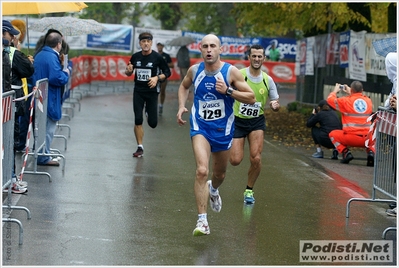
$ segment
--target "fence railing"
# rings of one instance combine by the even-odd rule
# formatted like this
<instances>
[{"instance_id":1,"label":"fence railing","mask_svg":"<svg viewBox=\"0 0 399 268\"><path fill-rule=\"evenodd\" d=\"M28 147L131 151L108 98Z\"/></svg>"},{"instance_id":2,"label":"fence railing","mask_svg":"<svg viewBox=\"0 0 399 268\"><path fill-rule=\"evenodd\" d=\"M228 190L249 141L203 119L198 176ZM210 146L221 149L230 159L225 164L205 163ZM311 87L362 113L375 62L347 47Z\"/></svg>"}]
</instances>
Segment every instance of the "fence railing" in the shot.
<instances>
[{"instance_id":1,"label":"fence railing","mask_svg":"<svg viewBox=\"0 0 399 268\"><path fill-rule=\"evenodd\" d=\"M375 144L374 175L373 182L373 187L371 195L371 198L352 198L348 200L346 210L346 217L349 218L351 202L355 201L372 202L387 202L389 203L396 202L397 196L397 179L396 175L397 167L397 158L396 154L397 144L396 140L397 132L396 112L392 110L379 107L378 111L375 115L372 127L373 127L373 133L372 137ZM385 238L386 233L392 230L396 230L396 227L388 227L383 232L382 238ZM379 193L386 198L379 198L376 193Z\"/></svg>"},{"instance_id":2,"label":"fence railing","mask_svg":"<svg viewBox=\"0 0 399 268\"><path fill-rule=\"evenodd\" d=\"M7 197L4 203L3 201L2 209L7 211L3 211L2 222L9 223L13 222L18 224L19 228L19 244L22 245L23 243L23 225L19 220L15 218L11 218L10 215L12 210L23 210L27 212L28 219L31 219L31 215L29 210L25 207L13 205L12 194L12 189L13 185L16 181L16 178L13 179L12 168L14 164L14 135L15 113L15 105L14 101L15 95L15 91L9 91L2 94L2 192L7 188Z\"/></svg>"}]
</instances>

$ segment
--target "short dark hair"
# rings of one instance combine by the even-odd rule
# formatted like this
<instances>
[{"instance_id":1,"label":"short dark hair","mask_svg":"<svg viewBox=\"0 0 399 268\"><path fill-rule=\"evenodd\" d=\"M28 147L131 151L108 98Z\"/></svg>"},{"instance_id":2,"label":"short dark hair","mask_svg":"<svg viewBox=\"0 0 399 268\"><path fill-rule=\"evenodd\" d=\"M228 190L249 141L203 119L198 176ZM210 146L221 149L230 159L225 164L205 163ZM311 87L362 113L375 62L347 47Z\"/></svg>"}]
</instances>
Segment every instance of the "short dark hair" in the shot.
<instances>
[{"instance_id":1,"label":"short dark hair","mask_svg":"<svg viewBox=\"0 0 399 268\"><path fill-rule=\"evenodd\" d=\"M361 82L359 81L353 81L351 84L351 92L356 93L364 92L363 91L363 86Z\"/></svg>"},{"instance_id":2,"label":"short dark hair","mask_svg":"<svg viewBox=\"0 0 399 268\"><path fill-rule=\"evenodd\" d=\"M45 45L50 46L48 47L54 48L59 44L57 43L62 43L62 37L59 33L55 32L53 32L48 35L45 40Z\"/></svg>"},{"instance_id":3,"label":"short dark hair","mask_svg":"<svg viewBox=\"0 0 399 268\"><path fill-rule=\"evenodd\" d=\"M69 46L63 38L62 41L62 47L60 53L67 54L69 53L69 48L70 50Z\"/></svg>"},{"instance_id":4,"label":"short dark hair","mask_svg":"<svg viewBox=\"0 0 399 268\"><path fill-rule=\"evenodd\" d=\"M147 32L142 32L144 33L140 33L139 37L139 41L143 40L144 39L152 40L153 39L153 35L151 33Z\"/></svg>"},{"instance_id":5,"label":"short dark hair","mask_svg":"<svg viewBox=\"0 0 399 268\"><path fill-rule=\"evenodd\" d=\"M249 53L250 56L251 54L251 50L253 49L258 50L262 49L260 50L263 50L263 55L265 52L265 51L264 47L258 44L253 44L255 45L250 46Z\"/></svg>"}]
</instances>

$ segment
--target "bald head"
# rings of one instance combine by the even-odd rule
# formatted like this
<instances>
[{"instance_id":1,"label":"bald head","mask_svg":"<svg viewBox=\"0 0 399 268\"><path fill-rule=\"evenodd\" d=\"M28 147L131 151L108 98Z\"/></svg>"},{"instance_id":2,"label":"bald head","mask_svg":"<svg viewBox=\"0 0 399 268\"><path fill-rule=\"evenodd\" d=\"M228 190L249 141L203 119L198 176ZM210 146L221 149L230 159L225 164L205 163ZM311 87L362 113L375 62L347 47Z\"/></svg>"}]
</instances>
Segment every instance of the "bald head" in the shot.
<instances>
[{"instance_id":1,"label":"bald head","mask_svg":"<svg viewBox=\"0 0 399 268\"><path fill-rule=\"evenodd\" d=\"M221 42L219 38L215 35L213 34L209 34L205 36L204 36L201 42L202 43L212 43L216 44L220 47L221 46Z\"/></svg>"}]
</instances>

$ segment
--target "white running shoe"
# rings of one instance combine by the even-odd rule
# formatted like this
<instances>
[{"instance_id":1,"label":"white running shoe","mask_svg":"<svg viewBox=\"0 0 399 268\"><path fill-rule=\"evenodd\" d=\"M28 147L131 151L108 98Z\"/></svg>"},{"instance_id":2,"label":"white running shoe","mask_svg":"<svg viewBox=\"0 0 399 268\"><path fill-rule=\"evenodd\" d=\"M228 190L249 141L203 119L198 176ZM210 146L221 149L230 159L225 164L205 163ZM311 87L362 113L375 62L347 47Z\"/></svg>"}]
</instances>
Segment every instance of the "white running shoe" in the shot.
<instances>
[{"instance_id":1,"label":"white running shoe","mask_svg":"<svg viewBox=\"0 0 399 268\"><path fill-rule=\"evenodd\" d=\"M193 236L199 236L208 235L210 234L210 230L209 226L207 222L203 220L198 220L197 223L196 227L193 231Z\"/></svg>"},{"instance_id":2,"label":"white running shoe","mask_svg":"<svg viewBox=\"0 0 399 268\"><path fill-rule=\"evenodd\" d=\"M27 188L28 187L28 183L26 181L18 180L15 182L20 188Z\"/></svg>"},{"instance_id":3,"label":"white running shoe","mask_svg":"<svg viewBox=\"0 0 399 268\"><path fill-rule=\"evenodd\" d=\"M212 181L210 180L207 181L209 187L210 203L210 205L213 211L216 212L220 212L222 208L222 200L219 194L219 191L217 190L215 195L213 194L211 194L211 189Z\"/></svg>"},{"instance_id":4,"label":"white running shoe","mask_svg":"<svg viewBox=\"0 0 399 268\"><path fill-rule=\"evenodd\" d=\"M24 194L29 191L28 190L27 188L23 188L18 185L15 183L14 183L11 189L11 193L18 194ZM3 190L4 193L8 193L8 188L6 188L4 189Z\"/></svg>"}]
</instances>

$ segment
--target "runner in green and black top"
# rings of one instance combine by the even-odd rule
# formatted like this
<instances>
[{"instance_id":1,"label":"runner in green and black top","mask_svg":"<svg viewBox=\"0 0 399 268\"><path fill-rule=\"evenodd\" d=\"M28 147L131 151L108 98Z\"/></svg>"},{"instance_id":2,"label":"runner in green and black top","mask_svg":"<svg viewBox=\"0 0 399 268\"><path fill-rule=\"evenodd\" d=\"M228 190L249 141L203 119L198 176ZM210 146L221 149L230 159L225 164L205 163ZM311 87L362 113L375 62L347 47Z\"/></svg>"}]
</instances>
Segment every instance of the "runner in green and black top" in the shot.
<instances>
[{"instance_id":1,"label":"runner in green and black top","mask_svg":"<svg viewBox=\"0 0 399 268\"><path fill-rule=\"evenodd\" d=\"M260 69L265 59L263 46L257 45L252 45L250 49L249 58L250 66L241 70L245 80L255 93L256 103L251 105L241 103L236 100L234 105L235 123L235 129L233 143L231 150L230 163L235 166L239 165L243 159L244 153L245 138L248 138L250 149L250 165L248 173L247 186L244 195L244 202L250 204L255 202L252 190L261 170L261 153L263 148L264 132L266 128L266 124L264 114L264 110L268 97L270 98L270 106L273 111L278 111L280 106L278 101L279 97L276 86L272 78Z\"/></svg>"},{"instance_id":2,"label":"runner in green and black top","mask_svg":"<svg viewBox=\"0 0 399 268\"><path fill-rule=\"evenodd\" d=\"M156 128L158 121L157 111L158 105L158 96L160 89L160 82L168 78L171 74L170 70L166 62L161 55L151 49L153 36L148 32L144 32L139 35L140 46L142 51L133 54L126 68L125 73L127 76L131 76L134 71L134 81L135 83L133 97L133 107L135 118L134 132L138 146L137 152L133 153L133 157L142 157L144 153L143 146L143 142L144 132L142 124L143 122L143 113L144 107L147 117L148 125L152 128Z\"/></svg>"}]
</instances>

